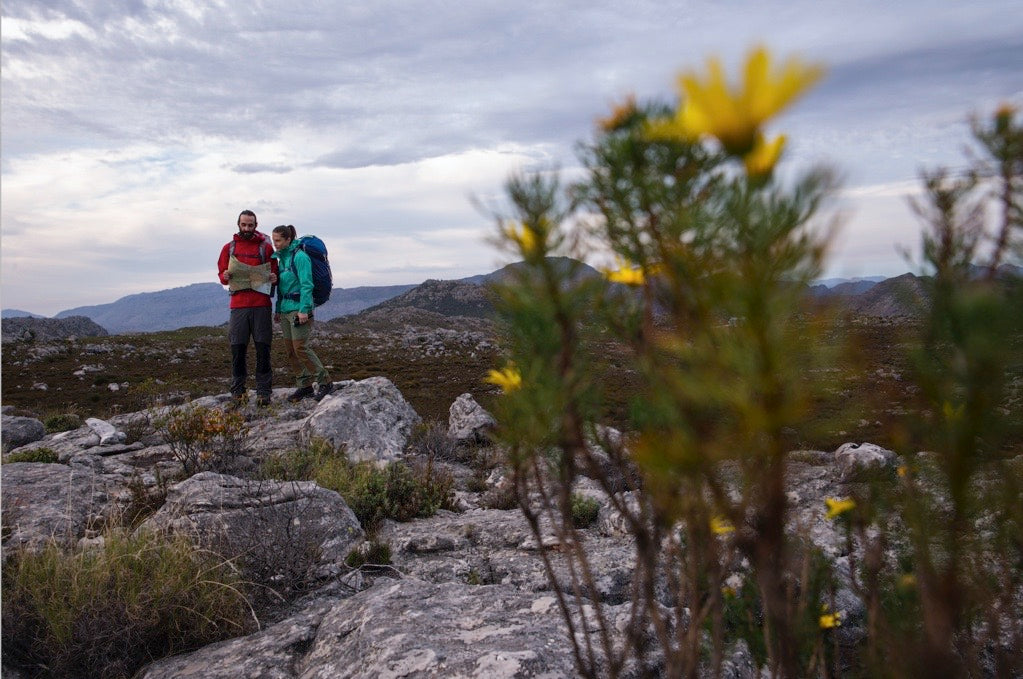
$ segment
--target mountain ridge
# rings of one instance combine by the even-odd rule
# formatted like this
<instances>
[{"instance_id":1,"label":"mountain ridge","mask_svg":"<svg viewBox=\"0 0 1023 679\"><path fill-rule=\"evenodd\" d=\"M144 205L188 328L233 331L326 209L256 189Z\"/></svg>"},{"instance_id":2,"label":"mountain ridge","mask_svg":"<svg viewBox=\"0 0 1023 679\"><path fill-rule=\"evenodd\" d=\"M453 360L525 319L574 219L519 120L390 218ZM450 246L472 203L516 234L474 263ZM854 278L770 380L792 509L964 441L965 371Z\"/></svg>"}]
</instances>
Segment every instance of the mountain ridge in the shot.
<instances>
[{"instance_id":1,"label":"mountain ridge","mask_svg":"<svg viewBox=\"0 0 1023 679\"><path fill-rule=\"evenodd\" d=\"M84 316L112 334L174 330L185 327L224 325L230 316L225 289L217 283L195 283L189 285L153 292L134 293L107 304L77 307L58 312L53 319ZM374 310L381 311L412 307L449 316L488 318L493 310L484 285L511 277L523 263L515 262L489 273L451 280L427 280L420 284L334 288L330 300L316 310L317 320L326 321ZM926 293L922 277L907 273L890 278L866 277L847 279L824 279L809 287L809 293L817 299L840 300L852 313L886 316L912 315L914 305L925 299ZM573 267L573 275L587 277L600 275L595 269L580 261L562 257L553 259L558 267ZM18 317L47 318L16 309L7 309L2 311L5 321ZM1023 276L1023 268L1004 264L999 271L1000 276Z\"/></svg>"}]
</instances>

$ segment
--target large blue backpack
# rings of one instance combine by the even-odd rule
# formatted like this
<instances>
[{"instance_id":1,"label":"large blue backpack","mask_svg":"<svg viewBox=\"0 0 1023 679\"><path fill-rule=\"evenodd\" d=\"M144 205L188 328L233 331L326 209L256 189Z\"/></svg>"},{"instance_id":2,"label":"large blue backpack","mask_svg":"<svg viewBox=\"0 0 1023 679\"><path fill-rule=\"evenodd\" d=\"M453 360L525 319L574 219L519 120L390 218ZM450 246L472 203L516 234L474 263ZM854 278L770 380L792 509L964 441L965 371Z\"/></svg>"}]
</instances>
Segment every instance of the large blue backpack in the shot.
<instances>
[{"instance_id":1,"label":"large blue backpack","mask_svg":"<svg viewBox=\"0 0 1023 679\"><path fill-rule=\"evenodd\" d=\"M310 258L312 264L313 284L313 290L312 294L314 306L320 306L328 300L332 291L332 275L326 247L322 240L312 235L308 235L297 238L298 248L304 251ZM291 263L292 272L297 276L293 257ZM289 298L298 298L298 293L292 293Z\"/></svg>"}]
</instances>

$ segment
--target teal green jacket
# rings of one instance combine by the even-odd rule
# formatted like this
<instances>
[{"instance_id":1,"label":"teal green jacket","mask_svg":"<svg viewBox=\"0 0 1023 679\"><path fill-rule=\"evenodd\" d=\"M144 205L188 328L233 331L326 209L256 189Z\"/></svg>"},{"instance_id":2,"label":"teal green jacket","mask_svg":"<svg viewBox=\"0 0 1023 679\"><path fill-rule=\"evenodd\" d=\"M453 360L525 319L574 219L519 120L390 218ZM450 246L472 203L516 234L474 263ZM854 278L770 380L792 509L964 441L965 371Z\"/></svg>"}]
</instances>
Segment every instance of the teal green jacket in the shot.
<instances>
[{"instance_id":1,"label":"teal green jacket","mask_svg":"<svg viewBox=\"0 0 1023 679\"><path fill-rule=\"evenodd\" d=\"M311 314L314 308L312 296L313 284L312 264L308 255L298 247L298 240L296 239L286 248L275 253L271 256L278 261L278 287L275 313L282 313L298 312Z\"/></svg>"}]
</instances>

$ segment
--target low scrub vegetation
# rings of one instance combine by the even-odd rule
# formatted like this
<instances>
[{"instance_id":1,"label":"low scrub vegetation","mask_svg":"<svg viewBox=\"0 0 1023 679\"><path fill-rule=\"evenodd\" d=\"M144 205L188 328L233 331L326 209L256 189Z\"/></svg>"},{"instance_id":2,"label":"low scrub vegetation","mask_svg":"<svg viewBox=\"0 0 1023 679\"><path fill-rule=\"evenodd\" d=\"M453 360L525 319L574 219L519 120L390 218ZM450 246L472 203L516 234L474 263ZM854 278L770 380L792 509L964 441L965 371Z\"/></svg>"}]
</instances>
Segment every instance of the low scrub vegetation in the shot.
<instances>
[{"instance_id":1,"label":"low scrub vegetation","mask_svg":"<svg viewBox=\"0 0 1023 679\"><path fill-rule=\"evenodd\" d=\"M246 433L244 416L240 412L201 406L190 406L172 410L169 414L154 423L187 475L192 475L201 471L227 469L232 461L244 451Z\"/></svg>"},{"instance_id":2,"label":"low scrub vegetation","mask_svg":"<svg viewBox=\"0 0 1023 679\"><path fill-rule=\"evenodd\" d=\"M384 518L402 521L433 515L439 509L450 509L452 501L453 479L430 463L412 466L401 462L392 462L381 468L369 461L352 462L343 452L334 451L326 442L319 441L304 449L297 449L270 457L262 464L261 473L264 478L284 480L312 480L322 487L337 491L353 511L365 530L371 534Z\"/></svg>"},{"instance_id":3,"label":"low scrub vegetation","mask_svg":"<svg viewBox=\"0 0 1023 679\"><path fill-rule=\"evenodd\" d=\"M185 538L145 532L130 535L112 528L105 533L102 546L70 550L53 543L38 551L19 551L7 557L2 574L2 650L4 666L23 670L32 675L65 678L125 678L133 676L140 667L156 659L189 650L248 631L252 622L246 601L240 593L238 575L228 563L209 552L198 550Z\"/></svg>"}]
</instances>

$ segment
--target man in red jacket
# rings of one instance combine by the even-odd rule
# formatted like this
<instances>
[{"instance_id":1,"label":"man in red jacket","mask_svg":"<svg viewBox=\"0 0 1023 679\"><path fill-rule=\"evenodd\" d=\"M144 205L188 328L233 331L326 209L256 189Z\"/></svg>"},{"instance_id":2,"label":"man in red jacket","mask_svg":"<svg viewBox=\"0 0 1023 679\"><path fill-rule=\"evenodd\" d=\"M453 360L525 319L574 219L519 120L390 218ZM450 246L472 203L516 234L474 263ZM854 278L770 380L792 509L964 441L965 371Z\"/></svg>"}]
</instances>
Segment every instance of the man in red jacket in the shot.
<instances>
[{"instance_id":1,"label":"man in red jacket","mask_svg":"<svg viewBox=\"0 0 1023 679\"><path fill-rule=\"evenodd\" d=\"M270 359L270 350L272 338L272 304L270 295L250 288L231 292L230 303L229 340L232 356L232 380L230 390L236 404L243 402L246 392L245 384L247 377L246 355L250 336L254 343L256 354L255 380L258 405L269 405L272 388L272 373ZM222 285L229 285L232 273L228 270L232 254L240 263L254 266L271 263L270 284L277 282L277 262L271 258L273 247L269 239L257 230L257 217L251 210L243 210L237 220L238 233L222 249L218 263L219 278Z\"/></svg>"}]
</instances>

